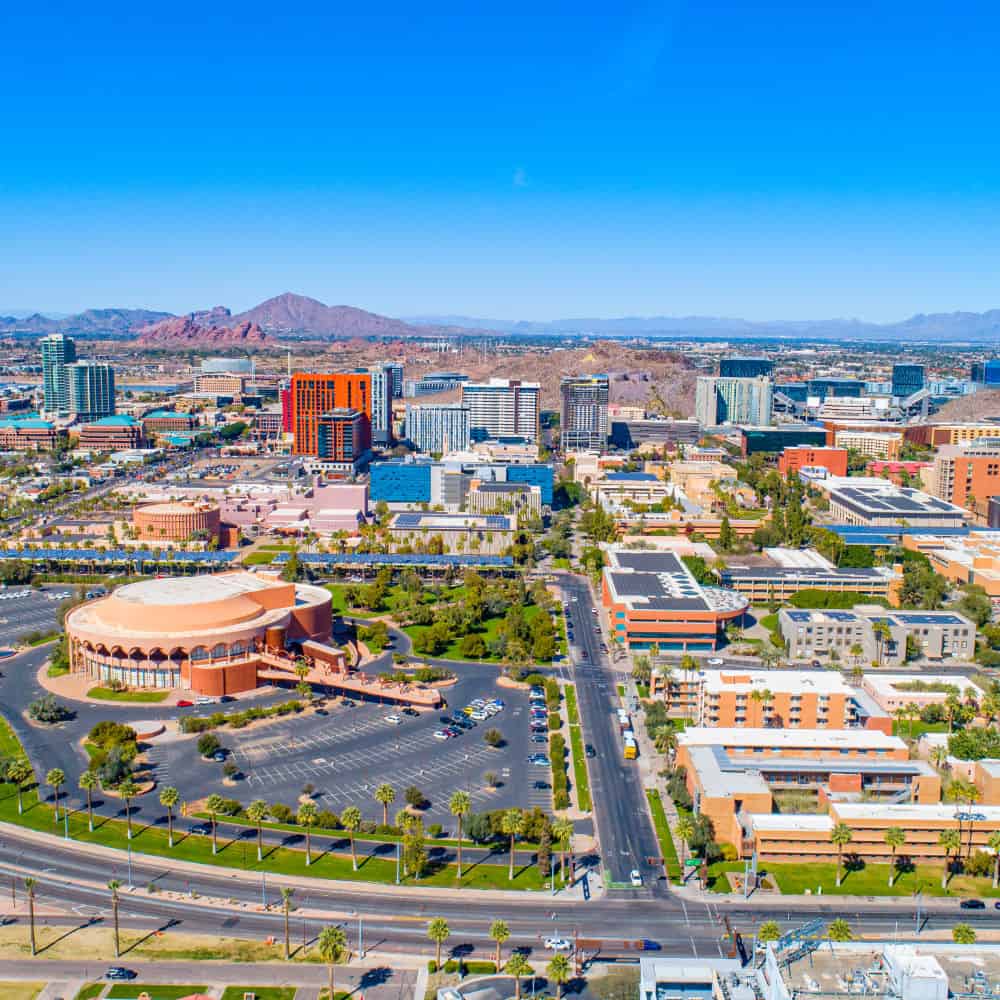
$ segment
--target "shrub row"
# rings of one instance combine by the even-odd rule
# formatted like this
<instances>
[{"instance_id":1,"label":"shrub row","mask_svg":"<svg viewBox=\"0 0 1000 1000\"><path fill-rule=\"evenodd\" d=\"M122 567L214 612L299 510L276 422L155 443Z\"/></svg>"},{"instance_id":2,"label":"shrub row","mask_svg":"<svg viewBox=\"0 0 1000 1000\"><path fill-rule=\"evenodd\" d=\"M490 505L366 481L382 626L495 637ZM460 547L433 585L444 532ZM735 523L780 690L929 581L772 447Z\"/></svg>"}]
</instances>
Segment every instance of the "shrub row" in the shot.
<instances>
[{"instance_id":1,"label":"shrub row","mask_svg":"<svg viewBox=\"0 0 1000 1000\"><path fill-rule=\"evenodd\" d=\"M549 745L552 775L553 797L553 805L556 810L569 808L568 776L566 762L567 755L565 741L561 734L555 733L550 736Z\"/></svg>"},{"instance_id":2,"label":"shrub row","mask_svg":"<svg viewBox=\"0 0 1000 1000\"><path fill-rule=\"evenodd\" d=\"M484 975L495 974L497 970L495 963L491 961L475 960L468 961L451 959L444 963L443 969L444 973L457 973L461 975ZM438 968L436 960L432 959L428 961L428 972L432 974L437 973Z\"/></svg>"},{"instance_id":3,"label":"shrub row","mask_svg":"<svg viewBox=\"0 0 1000 1000\"><path fill-rule=\"evenodd\" d=\"M228 726L235 729L243 728L254 721L267 718L284 716L301 712L304 704L297 699L264 708L256 706L231 714L216 712L207 717L191 716L183 718L180 725L181 731L185 733L201 733L216 728Z\"/></svg>"}]
</instances>

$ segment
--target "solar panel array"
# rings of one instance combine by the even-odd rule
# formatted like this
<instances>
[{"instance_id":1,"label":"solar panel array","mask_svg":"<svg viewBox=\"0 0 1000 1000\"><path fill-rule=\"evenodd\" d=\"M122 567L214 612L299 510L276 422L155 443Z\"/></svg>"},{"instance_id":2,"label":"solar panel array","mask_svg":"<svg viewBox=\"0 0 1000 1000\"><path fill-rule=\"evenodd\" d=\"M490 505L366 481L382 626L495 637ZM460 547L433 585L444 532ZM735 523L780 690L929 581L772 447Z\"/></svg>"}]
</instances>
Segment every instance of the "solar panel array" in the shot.
<instances>
[{"instance_id":1,"label":"solar panel array","mask_svg":"<svg viewBox=\"0 0 1000 1000\"><path fill-rule=\"evenodd\" d=\"M462 555L443 554L437 555L422 554L350 553L341 554L323 553L303 553L298 555L298 560L303 563L314 565L399 566L452 566L505 568L514 566L513 557L507 556L466 554ZM275 563L282 564L288 561L289 553L281 552L276 555Z\"/></svg>"},{"instance_id":2,"label":"solar panel array","mask_svg":"<svg viewBox=\"0 0 1000 1000\"><path fill-rule=\"evenodd\" d=\"M41 549L33 548L23 548L14 550L0 550L0 559L16 559L37 561L52 560L99 562L163 562L227 564L236 559L239 553L227 551L215 552L211 551L193 552L164 550L160 553L149 550L112 549L104 550L68 548Z\"/></svg>"}]
</instances>

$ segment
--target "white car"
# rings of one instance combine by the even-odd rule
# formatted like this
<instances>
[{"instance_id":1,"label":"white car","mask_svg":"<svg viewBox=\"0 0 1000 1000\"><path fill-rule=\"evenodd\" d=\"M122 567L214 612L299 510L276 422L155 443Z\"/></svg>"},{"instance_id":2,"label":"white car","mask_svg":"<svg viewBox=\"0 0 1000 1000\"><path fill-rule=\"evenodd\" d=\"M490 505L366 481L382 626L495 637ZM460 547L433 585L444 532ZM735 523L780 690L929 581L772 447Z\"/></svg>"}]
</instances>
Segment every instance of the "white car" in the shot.
<instances>
[{"instance_id":1,"label":"white car","mask_svg":"<svg viewBox=\"0 0 1000 1000\"><path fill-rule=\"evenodd\" d=\"M400 716L395 714L391 714L384 717L384 721L392 725L399 725L403 722Z\"/></svg>"},{"instance_id":2,"label":"white car","mask_svg":"<svg viewBox=\"0 0 1000 1000\"><path fill-rule=\"evenodd\" d=\"M718 657L714 657L707 660L707 663L711 666L724 666L724 660Z\"/></svg>"},{"instance_id":3,"label":"white car","mask_svg":"<svg viewBox=\"0 0 1000 1000\"><path fill-rule=\"evenodd\" d=\"M449 739L449 734L442 730L438 730L433 733L434 738L440 740L445 741Z\"/></svg>"},{"instance_id":4,"label":"white car","mask_svg":"<svg viewBox=\"0 0 1000 1000\"><path fill-rule=\"evenodd\" d=\"M546 937L543 942L544 946L547 950L558 951L568 951L572 949L572 944L568 939L560 937Z\"/></svg>"},{"instance_id":5,"label":"white car","mask_svg":"<svg viewBox=\"0 0 1000 1000\"><path fill-rule=\"evenodd\" d=\"M630 882L633 887L641 887L643 884L641 873L637 870L633 869L630 873Z\"/></svg>"},{"instance_id":6,"label":"white car","mask_svg":"<svg viewBox=\"0 0 1000 1000\"><path fill-rule=\"evenodd\" d=\"M489 716L485 711L476 709L478 710L472 712L470 718L477 722L482 722L487 720Z\"/></svg>"}]
</instances>

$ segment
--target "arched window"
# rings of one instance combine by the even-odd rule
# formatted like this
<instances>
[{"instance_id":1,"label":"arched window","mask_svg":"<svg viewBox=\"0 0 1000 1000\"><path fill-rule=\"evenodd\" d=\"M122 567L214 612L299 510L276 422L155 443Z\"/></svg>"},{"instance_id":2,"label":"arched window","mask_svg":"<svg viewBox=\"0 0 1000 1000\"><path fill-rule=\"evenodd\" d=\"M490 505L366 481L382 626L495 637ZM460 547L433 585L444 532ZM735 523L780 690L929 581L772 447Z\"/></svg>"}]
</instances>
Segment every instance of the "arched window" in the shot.
<instances>
[{"instance_id":1,"label":"arched window","mask_svg":"<svg viewBox=\"0 0 1000 1000\"><path fill-rule=\"evenodd\" d=\"M223 643L219 643L212 649L212 658L221 658L226 656L228 652L227 646Z\"/></svg>"},{"instance_id":2,"label":"arched window","mask_svg":"<svg viewBox=\"0 0 1000 1000\"><path fill-rule=\"evenodd\" d=\"M190 653L190 659L193 661L197 661L209 659L209 652L204 646L195 646Z\"/></svg>"}]
</instances>

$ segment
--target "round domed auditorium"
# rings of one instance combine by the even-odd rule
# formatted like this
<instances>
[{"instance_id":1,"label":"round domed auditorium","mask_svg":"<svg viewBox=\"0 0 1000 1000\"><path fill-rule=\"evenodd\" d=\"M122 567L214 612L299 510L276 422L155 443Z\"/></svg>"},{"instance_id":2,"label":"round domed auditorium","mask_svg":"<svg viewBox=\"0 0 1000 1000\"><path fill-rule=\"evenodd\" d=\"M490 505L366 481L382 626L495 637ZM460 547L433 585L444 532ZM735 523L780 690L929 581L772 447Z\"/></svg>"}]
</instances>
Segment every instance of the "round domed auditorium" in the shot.
<instances>
[{"instance_id":1,"label":"round domed auditorium","mask_svg":"<svg viewBox=\"0 0 1000 1000\"><path fill-rule=\"evenodd\" d=\"M182 542L199 535L206 540L219 539L221 522L220 509L216 503L171 501L144 505L135 509L133 513L133 525L140 540Z\"/></svg>"},{"instance_id":2,"label":"round domed auditorium","mask_svg":"<svg viewBox=\"0 0 1000 1000\"><path fill-rule=\"evenodd\" d=\"M178 688L213 696L247 691L277 678L293 676L292 652L302 651L309 659L341 674L347 669L342 651L328 645L332 626L331 595L324 587L286 582L275 576L236 571L212 575L148 580L121 586L108 595L72 609L65 617L71 670L104 682L117 681L129 687Z\"/></svg>"}]
</instances>

